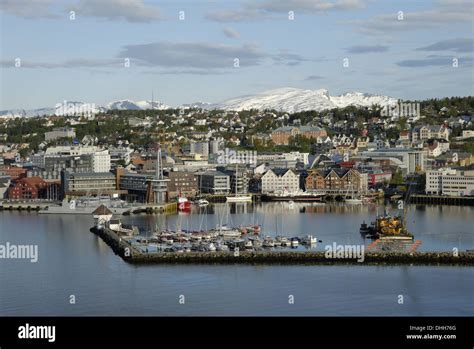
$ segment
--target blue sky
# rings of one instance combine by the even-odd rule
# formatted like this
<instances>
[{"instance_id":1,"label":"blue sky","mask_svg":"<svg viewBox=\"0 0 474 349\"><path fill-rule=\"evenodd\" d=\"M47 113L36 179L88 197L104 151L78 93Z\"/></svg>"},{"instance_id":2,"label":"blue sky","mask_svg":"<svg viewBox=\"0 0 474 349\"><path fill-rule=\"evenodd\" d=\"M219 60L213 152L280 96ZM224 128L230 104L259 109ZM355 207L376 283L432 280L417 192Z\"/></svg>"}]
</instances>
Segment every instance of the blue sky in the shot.
<instances>
[{"instance_id":1,"label":"blue sky","mask_svg":"<svg viewBox=\"0 0 474 349\"><path fill-rule=\"evenodd\" d=\"M169 105L177 105L199 101L218 102L229 98L282 87L295 87L309 89L327 88L332 96L350 91L389 95L404 99L474 95L474 2L470 0L405 1L369 0L302 0L204 1L84 0L63 1L47 0L0 0L1 40L0 54L1 72L0 109L50 107L65 100L103 104L120 99L142 100L151 98L152 89L157 100ZM179 20L179 11L184 11L185 19ZM16 58L21 59L21 67L15 67ZM75 12L75 20L70 20L70 10ZM239 58L239 67L234 67L234 58ZM289 21L289 11L293 11L294 19ZM399 11L403 11L403 19L398 21ZM458 59L458 66L453 68L453 59ZM130 68L124 65L126 59L130 59ZM349 67L342 66L346 57Z\"/></svg>"}]
</instances>

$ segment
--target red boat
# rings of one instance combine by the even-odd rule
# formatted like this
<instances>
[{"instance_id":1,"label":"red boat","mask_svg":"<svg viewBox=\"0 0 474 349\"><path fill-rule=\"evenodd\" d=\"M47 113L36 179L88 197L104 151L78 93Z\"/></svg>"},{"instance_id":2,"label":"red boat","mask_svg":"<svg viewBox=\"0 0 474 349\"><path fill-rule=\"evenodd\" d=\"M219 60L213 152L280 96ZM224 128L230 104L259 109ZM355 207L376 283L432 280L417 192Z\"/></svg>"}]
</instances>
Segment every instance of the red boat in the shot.
<instances>
[{"instance_id":1,"label":"red boat","mask_svg":"<svg viewBox=\"0 0 474 349\"><path fill-rule=\"evenodd\" d=\"M181 195L178 199L178 210L181 211L190 211L191 207L191 201L186 198L187 197L181 197Z\"/></svg>"}]
</instances>

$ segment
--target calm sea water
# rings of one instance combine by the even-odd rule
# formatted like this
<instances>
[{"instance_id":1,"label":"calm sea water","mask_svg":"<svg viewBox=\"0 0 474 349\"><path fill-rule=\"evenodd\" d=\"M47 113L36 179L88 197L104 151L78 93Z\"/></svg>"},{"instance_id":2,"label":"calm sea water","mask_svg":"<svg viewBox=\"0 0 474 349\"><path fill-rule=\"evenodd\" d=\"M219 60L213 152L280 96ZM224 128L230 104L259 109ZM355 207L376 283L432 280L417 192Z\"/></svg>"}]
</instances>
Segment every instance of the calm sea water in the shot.
<instances>
[{"instance_id":1,"label":"calm sea water","mask_svg":"<svg viewBox=\"0 0 474 349\"><path fill-rule=\"evenodd\" d=\"M36 264L25 260L0 260L0 315L407 315L452 315L473 316L474 310L474 267L400 266L269 266L221 265L135 266L124 263L100 238L89 232L93 217L62 215L53 216L22 212L0 212L0 243L38 244L40 258ZM377 207L325 205L296 205L292 209L287 204L269 203L260 205L214 205L199 215L199 208L189 215L160 216L144 215L123 217L123 220L149 230L159 227L193 229L214 227L218 223L236 225L257 222L262 224L265 234L307 235L311 232L324 242L316 247L322 250L327 243L358 244L363 242L357 229L363 220L370 221L377 212ZM441 250L450 251L455 247L461 250L474 249L474 207L410 206L408 220L409 228L422 243L419 250ZM76 304L69 304L70 294L75 296ZM403 304L398 303L398 295L403 295ZM290 304L290 294L295 301Z\"/></svg>"}]
</instances>

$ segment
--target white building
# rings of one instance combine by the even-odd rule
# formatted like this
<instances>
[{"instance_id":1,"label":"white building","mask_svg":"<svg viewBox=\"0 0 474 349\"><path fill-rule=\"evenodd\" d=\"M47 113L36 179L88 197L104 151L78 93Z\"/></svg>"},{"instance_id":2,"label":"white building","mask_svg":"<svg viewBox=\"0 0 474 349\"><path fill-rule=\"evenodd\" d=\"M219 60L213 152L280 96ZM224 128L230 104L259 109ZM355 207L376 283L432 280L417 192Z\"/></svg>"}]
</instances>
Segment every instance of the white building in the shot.
<instances>
[{"instance_id":1,"label":"white building","mask_svg":"<svg viewBox=\"0 0 474 349\"><path fill-rule=\"evenodd\" d=\"M447 169L443 169L428 171L427 170L425 190L426 194L455 196L474 196L474 171L458 171L448 168Z\"/></svg>"},{"instance_id":2,"label":"white building","mask_svg":"<svg viewBox=\"0 0 474 349\"><path fill-rule=\"evenodd\" d=\"M418 172L426 170L427 162L427 152L422 150L407 149L395 148L385 148L372 151L365 151L361 153L361 156L368 158L377 159L385 159L392 160L396 164L408 174L412 174Z\"/></svg>"},{"instance_id":3,"label":"white building","mask_svg":"<svg viewBox=\"0 0 474 349\"><path fill-rule=\"evenodd\" d=\"M295 193L300 190L300 184L299 175L290 169L270 169L261 177L262 185L262 193L267 194L272 194Z\"/></svg>"},{"instance_id":4,"label":"white building","mask_svg":"<svg viewBox=\"0 0 474 349\"><path fill-rule=\"evenodd\" d=\"M122 160L125 164L129 164L131 161L131 154L133 153L133 149L127 146L128 147L109 147L109 151L111 159L111 163L116 163Z\"/></svg>"},{"instance_id":5,"label":"white building","mask_svg":"<svg viewBox=\"0 0 474 349\"><path fill-rule=\"evenodd\" d=\"M449 140L449 133L450 135L449 129L442 125L423 125L425 126L415 127L412 132L412 141L432 139L432 138Z\"/></svg>"},{"instance_id":6,"label":"white building","mask_svg":"<svg viewBox=\"0 0 474 349\"><path fill-rule=\"evenodd\" d=\"M99 173L104 172L106 172L110 171L111 167L111 157L108 150L103 150L101 151L97 151L93 153L92 154L93 158L92 160L93 168L93 172Z\"/></svg>"},{"instance_id":7,"label":"white building","mask_svg":"<svg viewBox=\"0 0 474 349\"><path fill-rule=\"evenodd\" d=\"M65 156L66 157L70 156L71 157L85 155L91 155L92 159L92 168L93 172L106 172L110 171L111 167L111 158L110 154L108 150L101 149L95 146L56 146L47 148L45 152L45 157Z\"/></svg>"}]
</instances>

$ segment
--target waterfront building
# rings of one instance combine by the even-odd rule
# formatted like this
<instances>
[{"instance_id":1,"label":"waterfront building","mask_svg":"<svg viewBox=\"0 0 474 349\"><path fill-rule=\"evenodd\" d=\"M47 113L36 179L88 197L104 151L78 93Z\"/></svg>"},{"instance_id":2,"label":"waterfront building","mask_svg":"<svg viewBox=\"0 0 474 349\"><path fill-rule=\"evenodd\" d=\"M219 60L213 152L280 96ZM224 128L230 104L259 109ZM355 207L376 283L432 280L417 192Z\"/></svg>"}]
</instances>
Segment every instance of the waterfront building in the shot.
<instances>
[{"instance_id":1,"label":"waterfront building","mask_svg":"<svg viewBox=\"0 0 474 349\"><path fill-rule=\"evenodd\" d=\"M168 174L169 183L168 181L168 192L169 198L177 197L180 194L184 196L195 196L198 190L198 178L196 174L192 172L182 171L170 171Z\"/></svg>"},{"instance_id":2,"label":"waterfront building","mask_svg":"<svg viewBox=\"0 0 474 349\"><path fill-rule=\"evenodd\" d=\"M427 171L426 176L426 181L425 190L426 194L456 196L474 196L474 170L468 171L461 171L449 168L442 169Z\"/></svg>"},{"instance_id":3,"label":"waterfront building","mask_svg":"<svg viewBox=\"0 0 474 349\"><path fill-rule=\"evenodd\" d=\"M126 191L126 197L127 201L134 202L145 202L148 188L149 181L153 179L153 174L141 174L125 172L117 173L118 188L121 190Z\"/></svg>"},{"instance_id":4,"label":"waterfront building","mask_svg":"<svg viewBox=\"0 0 474 349\"><path fill-rule=\"evenodd\" d=\"M38 177L30 177L26 178L21 178L15 181L8 191L8 198L12 200L16 200L23 199L28 200L41 198L41 193L48 185L42 178Z\"/></svg>"},{"instance_id":5,"label":"waterfront building","mask_svg":"<svg viewBox=\"0 0 474 349\"><path fill-rule=\"evenodd\" d=\"M355 169L349 168L334 168L330 169L314 169L308 172L305 184L306 184L306 191L318 193L339 194L345 194L348 192L353 192L359 194L363 194L367 192L368 188L368 177L367 173L362 173Z\"/></svg>"},{"instance_id":6,"label":"waterfront building","mask_svg":"<svg viewBox=\"0 0 474 349\"><path fill-rule=\"evenodd\" d=\"M228 194L230 190L230 176L220 171L207 171L201 174L200 174L198 179L200 192L204 193L219 194Z\"/></svg>"},{"instance_id":7,"label":"waterfront building","mask_svg":"<svg viewBox=\"0 0 474 349\"><path fill-rule=\"evenodd\" d=\"M249 189L249 184L250 176L247 169L242 166L236 169L235 166L231 166L225 167L218 167L217 169L223 173L229 176L230 180L230 189L231 193L236 193L236 188L238 194L243 194L248 193Z\"/></svg>"},{"instance_id":8,"label":"waterfront building","mask_svg":"<svg viewBox=\"0 0 474 349\"><path fill-rule=\"evenodd\" d=\"M116 188L116 178L114 174L110 172L101 172L103 173L93 172L73 173L66 171L61 171L61 189L63 197L75 196L98 196L103 195L116 196L122 193Z\"/></svg>"},{"instance_id":9,"label":"waterfront building","mask_svg":"<svg viewBox=\"0 0 474 349\"><path fill-rule=\"evenodd\" d=\"M296 172L291 169L286 169L276 168L274 169L270 169L263 174L261 178L261 187L262 193L267 194L273 194L294 193L300 191L300 185L299 176Z\"/></svg>"}]
</instances>

